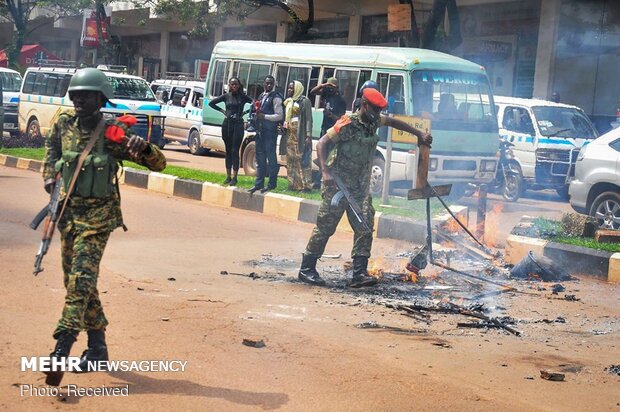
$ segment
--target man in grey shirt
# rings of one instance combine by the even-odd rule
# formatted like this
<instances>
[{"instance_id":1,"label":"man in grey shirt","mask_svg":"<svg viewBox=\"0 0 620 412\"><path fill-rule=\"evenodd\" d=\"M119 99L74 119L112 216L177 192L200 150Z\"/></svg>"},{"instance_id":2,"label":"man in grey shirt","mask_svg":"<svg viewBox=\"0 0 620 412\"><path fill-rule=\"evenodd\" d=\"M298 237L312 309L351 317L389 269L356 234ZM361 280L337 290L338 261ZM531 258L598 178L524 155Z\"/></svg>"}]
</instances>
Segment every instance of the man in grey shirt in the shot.
<instances>
[{"instance_id":1,"label":"man in grey shirt","mask_svg":"<svg viewBox=\"0 0 620 412\"><path fill-rule=\"evenodd\" d=\"M277 161L276 148L278 125L283 119L283 114L282 97L278 92L274 90L275 80L273 76L269 75L265 77L263 85L264 91L257 100L260 101L260 108L257 114L257 121L258 131L256 137L257 175L254 186L249 191L251 194L260 189L262 194L277 187L277 179L279 168ZM268 174L269 180L265 188L265 178Z\"/></svg>"}]
</instances>

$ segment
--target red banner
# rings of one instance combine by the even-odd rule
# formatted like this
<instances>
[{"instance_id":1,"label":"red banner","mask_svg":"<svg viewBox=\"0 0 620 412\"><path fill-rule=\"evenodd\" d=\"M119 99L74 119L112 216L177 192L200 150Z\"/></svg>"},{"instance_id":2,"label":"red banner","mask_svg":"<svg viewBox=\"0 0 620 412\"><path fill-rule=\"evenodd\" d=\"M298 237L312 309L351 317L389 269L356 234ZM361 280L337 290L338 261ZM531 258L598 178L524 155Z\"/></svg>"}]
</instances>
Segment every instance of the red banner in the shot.
<instances>
[{"instance_id":1,"label":"red banner","mask_svg":"<svg viewBox=\"0 0 620 412\"><path fill-rule=\"evenodd\" d=\"M99 47L100 43L97 26L97 18L96 11L91 9L84 10L83 25L81 39L81 47ZM111 16L110 18L111 9L106 8L106 22L101 24L103 39L108 40L107 26L111 25Z\"/></svg>"}]
</instances>

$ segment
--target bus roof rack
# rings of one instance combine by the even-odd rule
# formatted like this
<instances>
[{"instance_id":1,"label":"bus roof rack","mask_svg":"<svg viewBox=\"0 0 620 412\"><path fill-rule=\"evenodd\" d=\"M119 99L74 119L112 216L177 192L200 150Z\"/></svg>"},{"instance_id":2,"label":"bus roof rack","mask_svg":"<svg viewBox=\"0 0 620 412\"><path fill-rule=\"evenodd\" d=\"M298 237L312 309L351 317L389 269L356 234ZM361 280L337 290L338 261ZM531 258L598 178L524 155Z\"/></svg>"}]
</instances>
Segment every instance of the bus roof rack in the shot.
<instances>
[{"instance_id":1,"label":"bus roof rack","mask_svg":"<svg viewBox=\"0 0 620 412\"><path fill-rule=\"evenodd\" d=\"M162 79L172 80L189 81L202 81L206 80L204 78L196 77L194 73L178 72L166 72L162 77Z\"/></svg>"},{"instance_id":2,"label":"bus roof rack","mask_svg":"<svg viewBox=\"0 0 620 412\"><path fill-rule=\"evenodd\" d=\"M50 59L39 59L38 62L38 66L41 67L47 67L70 68L77 68L78 66L77 62L75 61L68 60Z\"/></svg>"}]
</instances>

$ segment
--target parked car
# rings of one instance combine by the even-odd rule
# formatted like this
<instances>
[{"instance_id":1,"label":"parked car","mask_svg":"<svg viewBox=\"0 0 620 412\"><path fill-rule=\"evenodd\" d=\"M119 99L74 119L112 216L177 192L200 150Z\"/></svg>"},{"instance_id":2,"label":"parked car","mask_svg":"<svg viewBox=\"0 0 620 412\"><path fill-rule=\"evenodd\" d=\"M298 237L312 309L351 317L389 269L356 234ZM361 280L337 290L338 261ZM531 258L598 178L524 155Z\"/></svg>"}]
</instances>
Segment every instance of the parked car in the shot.
<instances>
[{"instance_id":1,"label":"parked car","mask_svg":"<svg viewBox=\"0 0 620 412\"><path fill-rule=\"evenodd\" d=\"M527 99L499 96L495 96L494 99L497 109L500 139L508 141L514 145L512 149L522 183L521 190L555 189L561 197L566 198L570 181L577 155L584 144L598 137L598 133L584 112L575 106L536 99Z\"/></svg>"},{"instance_id":2,"label":"parked car","mask_svg":"<svg viewBox=\"0 0 620 412\"><path fill-rule=\"evenodd\" d=\"M204 81L200 81L181 79L159 79L152 82L151 87L161 105L162 114L166 117L165 137L167 141L176 141L188 146L192 154L197 155L202 154L212 147L202 147L200 137L200 131L202 124L202 109L204 94Z\"/></svg>"},{"instance_id":3,"label":"parked car","mask_svg":"<svg viewBox=\"0 0 620 412\"><path fill-rule=\"evenodd\" d=\"M606 229L620 229L620 128L616 128L603 135L582 148L578 156L576 164L575 177L569 185L570 205L578 212L588 214L598 220L599 226Z\"/></svg>"},{"instance_id":4,"label":"parked car","mask_svg":"<svg viewBox=\"0 0 620 412\"><path fill-rule=\"evenodd\" d=\"M0 67L0 81L2 82L3 92L3 96L0 100L4 113L4 119L2 122L3 129L10 133L11 137L16 137L19 135L18 126L18 111L19 93L22 81L21 75L16 71L9 69Z\"/></svg>"}]
</instances>

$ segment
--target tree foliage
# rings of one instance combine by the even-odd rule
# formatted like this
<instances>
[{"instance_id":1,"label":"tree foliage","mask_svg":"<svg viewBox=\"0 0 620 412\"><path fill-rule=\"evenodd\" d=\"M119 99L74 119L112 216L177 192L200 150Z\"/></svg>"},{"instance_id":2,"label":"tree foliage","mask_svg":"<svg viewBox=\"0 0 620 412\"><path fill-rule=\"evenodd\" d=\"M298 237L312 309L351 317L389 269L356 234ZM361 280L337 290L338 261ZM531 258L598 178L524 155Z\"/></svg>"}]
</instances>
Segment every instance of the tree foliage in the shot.
<instances>
[{"instance_id":1,"label":"tree foliage","mask_svg":"<svg viewBox=\"0 0 620 412\"><path fill-rule=\"evenodd\" d=\"M189 34L196 36L206 37L212 29L223 24L228 18L236 18L241 22L262 7L268 7L279 8L287 13L293 25L293 31L287 41L297 41L309 36L308 32L314 23L314 0L307 0L307 17L303 18L287 1L271 0L224 0L202 1L197 2L193 0L135 0L134 4L144 7L151 7L159 15L177 19L183 24L190 22L195 24Z\"/></svg>"},{"instance_id":2,"label":"tree foliage","mask_svg":"<svg viewBox=\"0 0 620 412\"><path fill-rule=\"evenodd\" d=\"M94 8L95 2L94 0L0 0L0 15L4 16L9 22L14 24L15 28L15 32L12 43L7 48L7 52L9 67L17 68L19 55L22 47L25 43L32 31L38 28L37 20L42 20L46 25L50 21L42 17L32 19L31 16L34 9L38 8L54 19L59 19L64 17L80 15L86 8ZM109 3L109 0L95 0L100 3Z\"/></svg>"}]
</instances>

